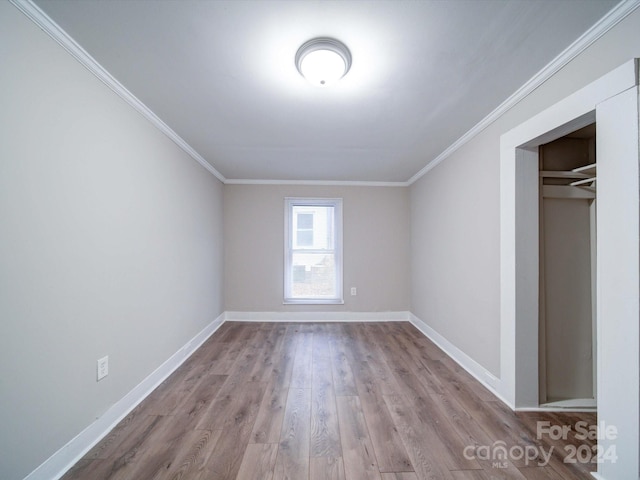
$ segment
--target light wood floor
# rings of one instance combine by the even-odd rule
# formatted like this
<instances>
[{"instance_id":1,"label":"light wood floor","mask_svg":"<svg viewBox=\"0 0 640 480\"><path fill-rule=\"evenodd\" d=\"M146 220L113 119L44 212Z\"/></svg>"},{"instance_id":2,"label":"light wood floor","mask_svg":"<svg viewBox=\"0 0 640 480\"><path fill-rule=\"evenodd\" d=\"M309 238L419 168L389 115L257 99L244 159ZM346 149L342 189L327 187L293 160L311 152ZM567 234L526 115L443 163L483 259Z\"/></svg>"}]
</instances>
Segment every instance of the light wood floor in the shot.
<instances>
[{"instance_id":1,"label":"light wood floor","mask_svg":"<svg viewBox=\"0 0 640 480\"><path fill-rule=\"evenodd\" d=\"M551 426L571 425L572 433L578 420L596 424L595 414L515 414L408 323L320 324L225 323L192 357L161 385L62 478L66 479L191 479L396 480L571 479L589 479L593 464L563 462L568 453L580 447L583 461L594 443L570 437L554 441L548 434L537 439L537 421L548 421ZM507 450L507 458L492 458L502 447ZM546 466L540 465L552 446L552 453Z\"/></svg>"}]
</instances>

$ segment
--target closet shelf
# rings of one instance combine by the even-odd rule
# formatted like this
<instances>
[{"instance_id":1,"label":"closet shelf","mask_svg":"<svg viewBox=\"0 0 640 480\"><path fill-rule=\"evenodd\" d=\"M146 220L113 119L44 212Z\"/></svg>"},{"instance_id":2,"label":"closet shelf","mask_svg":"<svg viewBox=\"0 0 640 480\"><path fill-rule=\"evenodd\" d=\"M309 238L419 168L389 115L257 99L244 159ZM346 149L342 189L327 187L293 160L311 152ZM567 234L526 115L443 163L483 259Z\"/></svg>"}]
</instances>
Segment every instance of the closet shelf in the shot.
<instances>
[{"instance_id":1,"label":"closet shelf","mask_svg":"<svg viewBox=\"0 0 640 480\"><path fill-rule=\"evenodd\" d=\"M591 164L576 168L572 170L572 172L579 173L583 173L587 174L591 176L595 175L596 171L596 163L592 163L594 164Z\"/></svg>"},{"instance_id":2,"label":"closet shelf","mask_svg":"<svg viewBox=\"0 0 640 480\"><path fill-rule=\"evenodd\" d=\"M543 198L556 198L595 199L596 191L596 163L586 165L567 171L561 171L543 170L538 173L541 178L556 179L555 183L551 181L548 185L543 179L542 191L541 191Z\"/></svg>"},{"instance_id":3,"label":"closet shelf","mask_svg":"<svg viewBox=\"0 0 640 480\"><path fill-rule=\"evenodd\" d=\"M589 174L572 171L552 171L546 170L544 171L540 171L539 176L545 178L557 178L578 179L585 179L593 177Z\"/></svg>"}]
</instances>

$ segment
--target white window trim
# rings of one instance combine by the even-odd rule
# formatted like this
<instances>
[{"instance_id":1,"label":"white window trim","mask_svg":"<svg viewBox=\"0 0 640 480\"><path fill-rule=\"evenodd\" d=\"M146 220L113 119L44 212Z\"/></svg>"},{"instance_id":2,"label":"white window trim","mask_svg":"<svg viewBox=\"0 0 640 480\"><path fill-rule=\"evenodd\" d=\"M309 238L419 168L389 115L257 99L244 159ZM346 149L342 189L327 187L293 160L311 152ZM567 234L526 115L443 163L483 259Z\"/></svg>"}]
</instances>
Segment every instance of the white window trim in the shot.
<instances>
[{"instance_id":1,"label":"white window trim","mask_svg":"<svg viewBox=\"0 0 640 480\"><path fill-rule=\"evenodd\" d=\"M344 304L343 295L343 235L342 198L311 198L285 197L284 268L284 304ZM334 207L334 217L335 227L334 234L334 252L336 263L336 289L337 297L327 298L318 297L306 298L292 298L291 288L292 284L292 268L293 246L293 220L292 216L293 206L330 206Z\"/></svg>"}]
</instances>

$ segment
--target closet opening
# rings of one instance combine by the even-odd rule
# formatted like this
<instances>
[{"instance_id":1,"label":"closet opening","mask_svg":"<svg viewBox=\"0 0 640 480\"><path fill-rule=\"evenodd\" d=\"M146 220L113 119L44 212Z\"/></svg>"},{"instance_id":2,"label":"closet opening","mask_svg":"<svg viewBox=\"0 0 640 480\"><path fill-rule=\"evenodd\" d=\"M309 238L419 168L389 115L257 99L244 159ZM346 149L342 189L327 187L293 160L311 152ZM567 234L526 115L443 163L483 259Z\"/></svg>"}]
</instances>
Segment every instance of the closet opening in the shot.
<instances>
[{"instance_id":1,"label":"closet opening","mask_svg":"<svg viewBox=\"0 0 640 480\"><path fill-rule=\"evenodd\" d=\"M539 147L539 320L538 338L539 405L544 408L596 408L596 400L596 223L596 123L587 126Z\"/></svg>"}]
</instances>

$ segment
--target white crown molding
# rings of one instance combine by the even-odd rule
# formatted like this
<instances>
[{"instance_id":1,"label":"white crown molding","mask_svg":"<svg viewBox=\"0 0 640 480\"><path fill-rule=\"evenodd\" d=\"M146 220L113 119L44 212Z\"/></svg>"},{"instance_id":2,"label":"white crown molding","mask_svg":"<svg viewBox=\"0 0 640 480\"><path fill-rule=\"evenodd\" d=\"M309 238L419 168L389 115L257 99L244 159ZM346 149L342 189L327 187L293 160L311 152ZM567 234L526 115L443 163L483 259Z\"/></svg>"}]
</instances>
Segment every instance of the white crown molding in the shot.
<instances>
[{"instance_id":1,"label":"white crown molding","mask_svg":"<svg viewBox=\"0 0 640 480\"><path fill-rule=\"evenodd\" d=\"M267 180L245 179L227 179L224 184L235 185L296 185L319 186L354 186L377 187L405 187L409 186L409 182L393 182L371 181L335 181L313 180Z\"/></svg>"},{"instance_id":2,"label":"white crown molding","mask_svg":"<svg viewBox=\"0 0 640 480\"><path fill-rule=\"evenodd\" d=\"M210 164L183 139L142 102L129 91L44 12L30 0L8 0L39 27L59 44L86 68L115 93L142 115L186 153L221 181L225 182L226 178Z\"/></svg>"},{"instance_id":3,"label":"white crown molding","mask_svg":"<svg viewBox=\"0 0 640 480\"><path fill-rule=\"evenodd\" d=\"M624 0L617 5L580 37L575 41L495 109L408 180L404 182L331 181L227 179L209 163L141 101L131 93L35 4L30 0L8 0L66 50L100 80L146 118L184 151L225 184L258 185L382 186L406 187L411 185L454 153L527 96L592 44L640 6L640 0Z\"/></svg>"},{"instance_id":4,"label":"white crown molding","mask_svg":"<svg viewBox=\"0 0 640 480\"><path fill-rule=\"evenodd\" d=\"M501 104L478 123L406 182L409 186L414 183L428 172L444 161L460 148L467 143L546 81L596 41L640 6L640 0L623 0L611 10L595 24L568 47L537 73Z\"/></svg>"}]
</instances>

